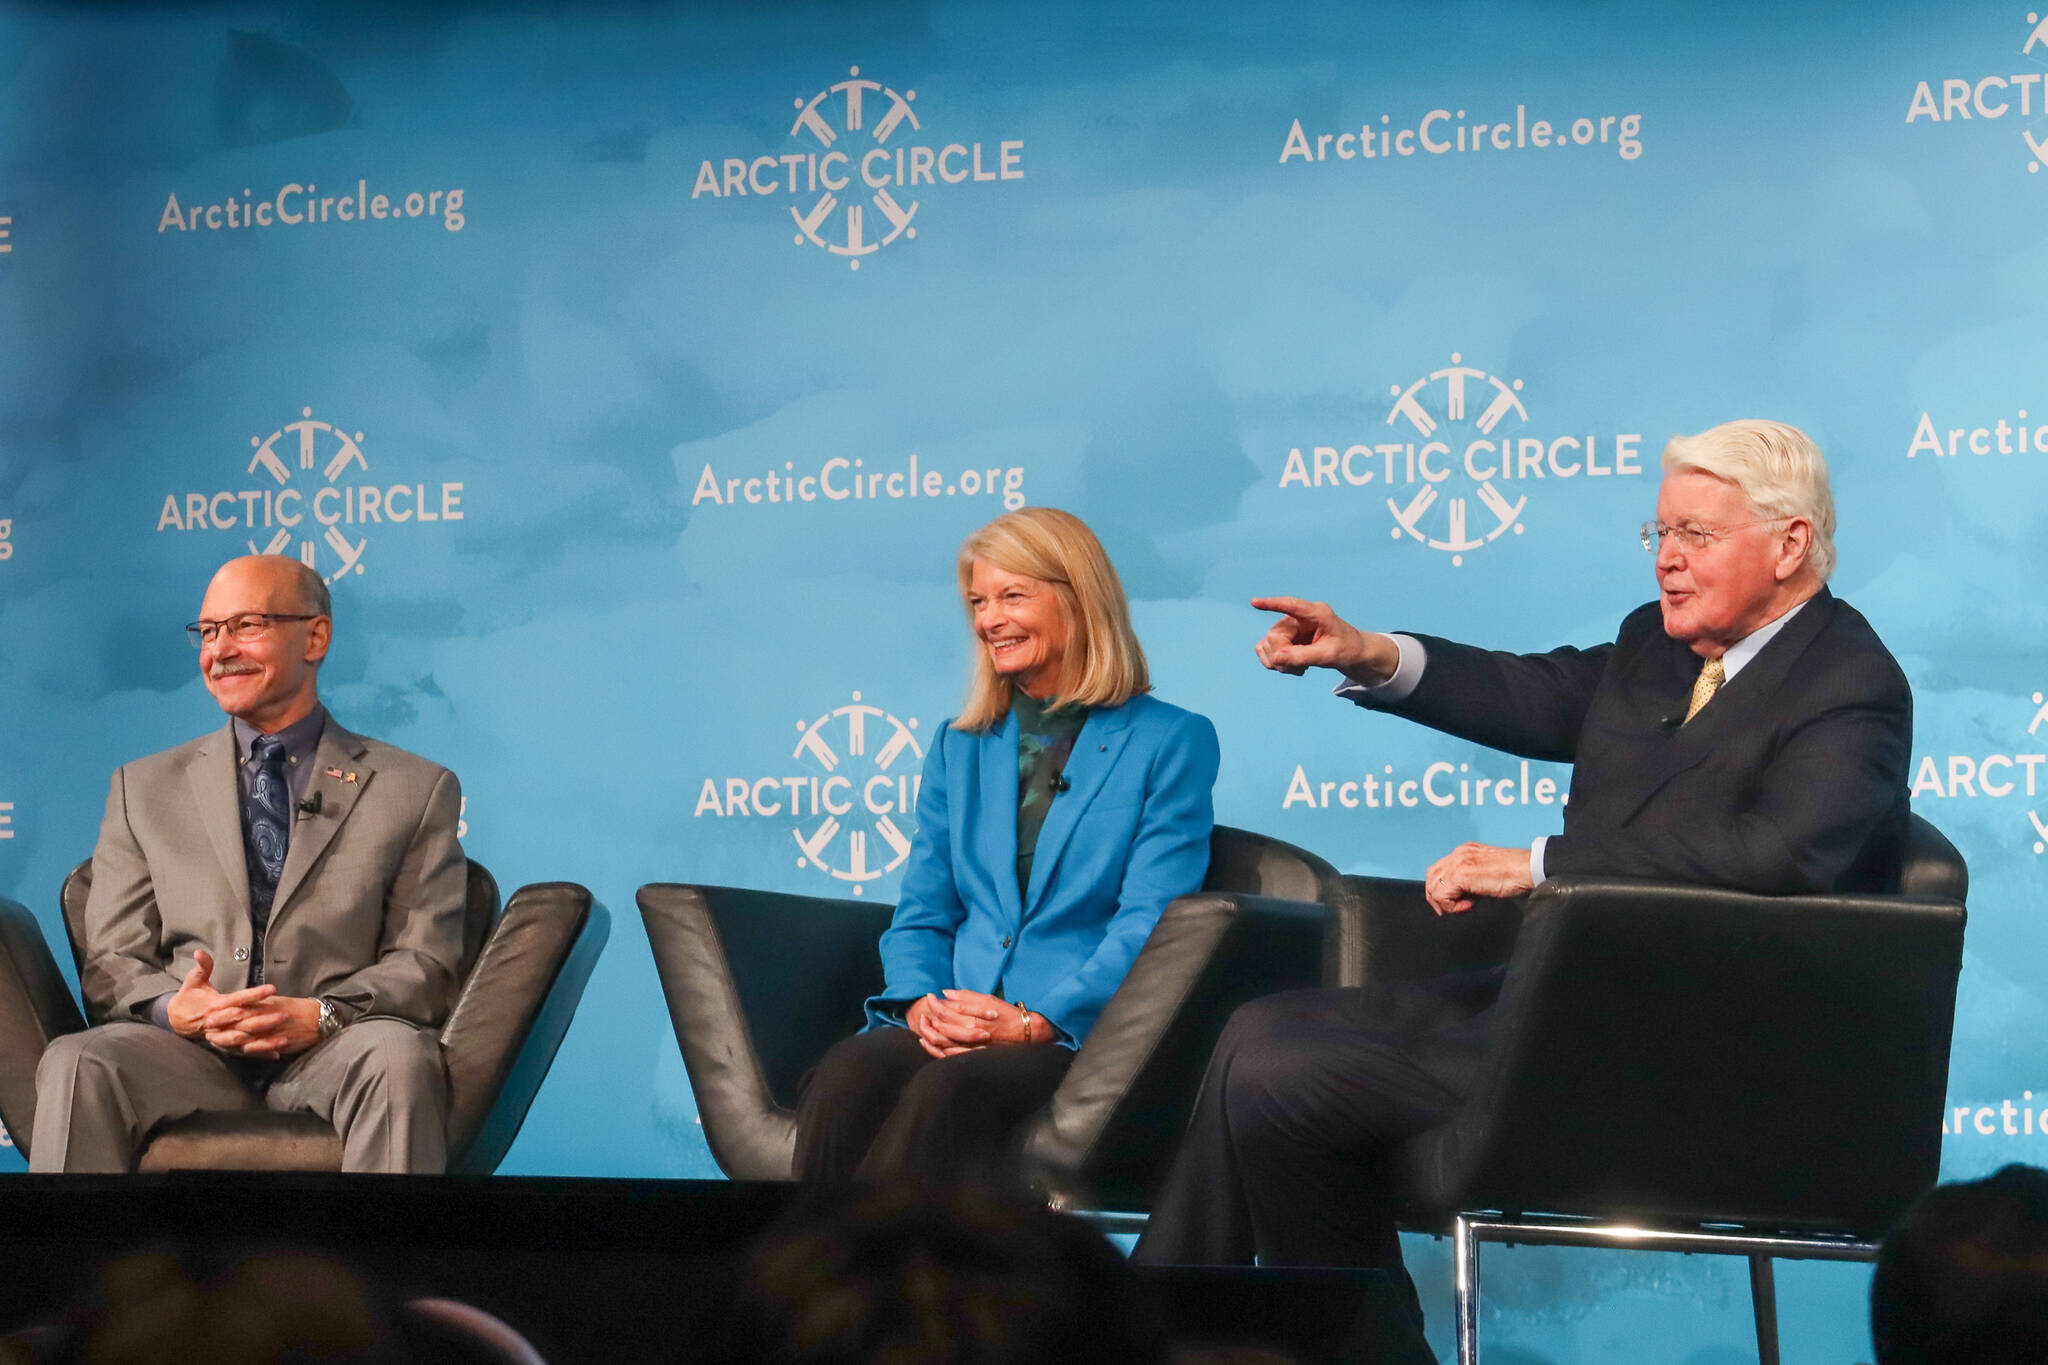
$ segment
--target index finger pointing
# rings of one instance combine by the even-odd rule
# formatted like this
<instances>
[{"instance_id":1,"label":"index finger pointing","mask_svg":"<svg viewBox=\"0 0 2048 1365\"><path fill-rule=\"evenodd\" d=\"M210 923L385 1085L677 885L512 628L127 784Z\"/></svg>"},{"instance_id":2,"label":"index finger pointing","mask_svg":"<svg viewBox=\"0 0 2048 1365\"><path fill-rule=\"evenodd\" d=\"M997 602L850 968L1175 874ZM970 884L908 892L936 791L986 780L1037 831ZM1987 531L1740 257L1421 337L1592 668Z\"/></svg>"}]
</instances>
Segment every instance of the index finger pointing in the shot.
<instances>
[{"instance_id":1,"label":"index finger pointing","mask_svg":"<svg viewBox=\"0 0 2048 1365\"><path fill-rule=\"evenodd\" d=\"M1293 616L1308 618L1315 614L1315 604L1305 600L1287 596L1252 597L1249 604L1258 610L1275 612Z\"/></svg>"}]
</instances>

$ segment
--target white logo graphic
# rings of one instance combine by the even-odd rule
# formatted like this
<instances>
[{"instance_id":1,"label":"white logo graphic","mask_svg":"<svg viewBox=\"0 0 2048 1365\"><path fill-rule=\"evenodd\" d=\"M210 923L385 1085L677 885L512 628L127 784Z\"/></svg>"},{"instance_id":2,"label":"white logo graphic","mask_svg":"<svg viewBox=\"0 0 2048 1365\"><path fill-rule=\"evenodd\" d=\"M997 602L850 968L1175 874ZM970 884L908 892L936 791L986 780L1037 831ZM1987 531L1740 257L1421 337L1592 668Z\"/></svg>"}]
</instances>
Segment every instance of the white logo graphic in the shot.
<instances>
[{"instance_id":1,"label":"white logo graphic","mask_svg":"<svg viewBox=\"0 0 2048 1365\"><path fill-rule=\"evenodd\" d=\"M1954 121L1995 121L2015 112L2020 119L2048 117L2048 71L2038 70L2013 74L1989 74L1977 78L1953 77L1917 81L1904 122L1948 123ZM2028 32L2018 55L2048 67L2048 11L2029 11L2024 17ZM2037 137L2030 127L2017 128L2028 154L2025 170L2032 175L2048 165L2048 135Z\"/></svg>"},{"instance_id":2,"label":"white logo graphic","mask_svg":"<svg viewBox=\"0 0 2048 1365\"><path fill-rule=\"evenodd\" d=\"M920 455L911 452L906 461L892 468L879 461L871 468L863 457L834 456L800 471L794 460L784 461L779 471L771 465L757 473L721 476L710 461L704 462L691 499L692 508L706 502L720 506L794 504L820 501L876 503L883 500L950 497L955 495L1001 497L1005 509L1013 511L1025 506L1024 466L951 469L920 468Z\"/></svg>"},{"instance_id":3,"label":"white logo graphic","mask_svg":"<svg viewBox=\"0 0 2048 1365\"><path fill-rule=\"evenodd\" d=\"M2048 752L2024 752L1976 755L1923 756L1914 774L1909 796L1915 803L1925 799L2005 799L2019 794L2031 802L2043 793L2042 766L2048 763ZM2034 837L2031 850L2037 855L2048 854L2048 822L2036 809L2025 811ZM2032 738L2048 721L2048 693L2037 691L2030 695L2035 710L2025 732Z\"/></svg>"},{"instance_id":4,"label":"white logo graphic","mask_svg":"<svg viewBox=\"0 0 2048 1365\"><path fill-rule=\"evenodd\" d=\"M1470 762L1433 761L1419 770L1397 770L1393 764L1383 764L1380 771L1341 772L1325 780L1312 779L1303 764L1296 765L1281 803L1283 812L1299 805L1312 809L1384 809L1432 807L1547 806L1564 804L1566 786L1548 774L1565 772L1559 766L1523 760L1517 769L1501 775L1474 774Z\"/></svg>"},{"instance_id":5,"label":"white logo graphic","mask_svg":"<svg viewBox=\"0 0 2048 1365\"><path fill-rule=\"evenodd\" d=\"M2008 1097L1995 1104L1975 1104L1953 1105L1944 1117L1941 1129L1943 1137L1976 1135L1987 1136L2037 1136L2048 1139L2048 1109L2040 1110L2037 1117L2035 1092L2026 1089L2018 1100Z\"/></svg>"},{"instance_id":6,"label":"white logo graphic","mask_svg":"<svg viewBox=\"0 0 2048 1365\"><path fill-rule=\"evenodd\" d=\"M1990 425L1938 427L1929 411L1922 411L1906 450L1906 457L1911 459L1923 454L1935 457L1958 457L1966 453L1978 456L2036 453L2048 455L2048 423L2029 427L2027 408L2017 409L2011 422L2001 415Z\"/></svg>"},{"instance_id":7,"label":"white logo graphic","mask_svg":"<svg viewBox=\"0 0 2048 1365\"><path fill-rule=\"evenodd\" d=\"M12 557L14 547L12 539L12 520L8 518L0 518L0 561L6 561Z\"/></svg>"},{"instance_id":8,"label":"white logo graphic","mask_svg":"<svg viewBox=\"0 0 2048 1365\"><path fill-rule=\"evenodd\" d=\"M460 232L466 224L464 209L465 190L460 187L403 193L370 193L367 179L359 179L355 187L344 187L340 194L321 195L317 184L290 183L259 200L245 187L238 196L230 192L217 202L206 202L206 196L198 196L182 206L175 191L168 193L157 227L158 235L174 230L183 233L229 231L337 223L401 222L421 218L440 223L447 232Z\"/></svg>"},{"instance_id":9,"label":"white logo graphic","mask_svg":"<svg viewBox=\"0 0 2048 1365\"><path fill-rule=\"evenodd\" d=\"M1641 113L1582 116L1553 125L1545 119L1529 120L1527 104L1516 104L1513 122L1506 120L1504 108L1497 123L1488 113L1469 120L1465 109L1434 108L1412 124L1395 125L1393 114L1381 114L1376 126L1372 121L1309 134L1299 117L1293 119L1280 151L1279 164L1404 158L1486 151L1489 163L1502 152L1612 145L1622 161L1634 161L1642 155Z\"/></svg>"},{"instance_id":10,"label":"white logo graphic","mask_svg":"<svg viewBox=\"0 0 2048 1365\"><path fill-rule=\"evenodd\" d=\"M11 231L14 219L10 216L0 216L0 254L10 254L14 249L11 240Z\"/></svg>"},{"instance_id":11,"label":"white logo graphic","mask_svg":"<svg viewBox=\"0 0 2048 1365\"><path fill-rule=\"evenodd\" d=\"M444 482L438 485L372 482L363 435L314 417L309 406L301 410L300 419L249 440L253 451L244 473L255 477L255 488L165 495L156 530L240 530L251 554L293 554L332 584L352 573L361 574L371 526L463 520L461 482Z\"/></svg>"},{"instance_id":12,"label":"white logo graphic","mask_svg":"<svg viewBox=\"0 0 2048 1365\"><path fill-rule=\"evenodd\" d=\"M1386 489L1394 539L1408 538L1450 555L1453 565L1510 530L1521 535L1529 494L1517 492L1530 480L1639 475L1640 434L1543 436L1528 434L1522 380L1505 380L1463 363L1461 353L1452 353L1450 365L1389 389L1393 401L1384 421L1392 438L1345 443L1292 448L1279 479L1279 488L1364 487L1377 483Z\"/></svg>"},{"instance_id":13,"label":"white logo graphic","mask_svg":"<svg viewBox=\"0 0 2048 1365\"><path fill-rule=\"evenodd\" d=\"M943 185L1024 179L1023 140L1001 140L990 154L983 142L934 144L916 138L924 130L914 106L918 95L861 76L860 67L851 67L848 78L793 102L797 113L787 134L796 149L783 153L702 161L690 198L787 197L796 246L814 246L846 259L856 271L864 258L899 240L915 240L922 194Z\"/></svg>"},{"instance_id":14,"label":"white logo graphic","mask_svg":"<svg viewBox=\"0 0 2048 1365\"><path fill-rule=\"evenodd\" d=\"M797 724L798 739L791 755L801 768L788 776L704 778L694 817L764 817L789 821L799 868L811 868L852 885L853 894L864 894L864 885L900 868L910 852L923 752L916 735L917 719L904 720L865 702L855 691L849 703Z\"/></svg>"},{"instance_id":15,"label":"white logo graphic","mask_svg":"<svg viewBox=\"0 0 2048 1365\"><path fill-rule=\"evenodd\" d=\"M890 138L904 122L914 131L920 129L911 105L916 92L900 93L876 82L859 79L859 68L852 68L850 78L817 93L808 101L797 101L798 115L789 133L809 135L821 150L830 150L843 132L851 143L864 129L864 92L878 92L887 101L887 110L874 126L870 137L874 150L886 151ZM809 242L838 255L859 258L893 242L900 236L916 237L912 222L921 204L913 198L906 209L898 204L885 184L875 188L867 201L882 215L880 241L864 241L866 214L861 202L841 201L831 188L822 189L806 213L792 206L790 214L798 230L797 243ZM819 108L833 95L844 100L840 128L836 130ZM838 227L837 241L820 234Z\"/></svg>"},{"instance_id":16,"label":"white logo graphic","mask_svg":"<svg viewBox=\"0 0 2048 1365\"><path fill-rule=\"evenodd\" d=\"M458 839L468 838L469 827L466 817L469 798L466 795L460 798L457 834Z\"/></svg>"},{"instance_id":17,"label":"white logo graphic","mask_svg":"<svg viewBox=\"0 0 2048 1365\"><path fill-rule=\"evenodd\" d=\"M13 802L0 802L0 839L11 839L15 837L15 832L12 826L12 817L15 807Z\"/></svg>"}]
</instances>

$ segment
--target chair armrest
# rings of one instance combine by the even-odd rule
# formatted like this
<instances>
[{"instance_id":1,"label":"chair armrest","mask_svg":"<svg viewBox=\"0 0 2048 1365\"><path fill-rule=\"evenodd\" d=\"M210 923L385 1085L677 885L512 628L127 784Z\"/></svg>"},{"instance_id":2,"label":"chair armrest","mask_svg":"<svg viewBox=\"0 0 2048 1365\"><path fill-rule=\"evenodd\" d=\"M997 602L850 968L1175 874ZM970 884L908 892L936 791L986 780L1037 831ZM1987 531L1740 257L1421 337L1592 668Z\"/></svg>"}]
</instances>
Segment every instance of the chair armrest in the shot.
<instances>
[{"instance_id":1,"label":"chair armrest","mask_svg":"<svg viewBox=\"0 0 2048 1365\"><path fill-rule=\"evenodd\" d=\"M584 887L570 882L532 884L515 892L485 942L441 1034L450 1087L449 1138L450 1174L487 1174L494 1170L512 1143L550 1067L609 934L610 914Z\"/></svg>"},{"instance_id":2,"label":"chair armrest","mask_svg":"<svg viewBox=\"0 0 2048 1365\"><path fill-rule=\"evenodd\" d=\"M18 1148L26 1156L34 1121L36 1068L44 1049L55 1037L84 1029L85 1021L63 978L40 925L32 913L18 903L0 897L0 1116Z\"/></svg>"},{"instance_id":3,"label":"chair armrest","mask_svg":"<svg viewBox=\"0 0 2048 1365\"><path fill-rule=\"evenodd\" d=\"M1497 1005L1492 1048L1457 1119L1429 1139L1423 1168L1402 1161L1434 1207L1500 1207L1511 1198L1518 1210L1618 1211L1876 1233L1935 1178L1965 912L1957 902L1883 895L1758 896L1706 888L1560 878L1532 894Z\"/></svg>"},{"instance_id":4,"label":"chair armrest","mask_svg":"<svg viewBox=\"0 0 2048 1365\"><path fill-rule=\"evenodd\" d=\"M1210 1054L1231 1013L1244 1002L1279 990L1315 986L1320 982L1327 909L1323 904L1200 891L1170 902L1117 991L1109 1000L1048 1107L1028 1128L1024 1140L1026 1167L1032 1178L1070 1203L1093 1207L1143 1208L1185 1125Z\"/></svg>"},{"instance_id":5,"label":"chair armrest","mask_svg":"<svg viewBox=\"0 0 2048 1365\"><path fill-rule=\"evenodd\" d=\"M722 1170L733 1179L791 1179L795 1139L794 1107L799 1079L836 1042L863 1027L862 1002L883 986L877 943L894 910L890 905L712 886L649 884L636 895L707 1142Z\"/></svg>"},{"instance_id":6,"label":"chair armrest","mask_svg":"<svg viewBox=\"0 0 2048 1365\"><path fill-rule=\"evenodd\" d=\"M1421 881L1354 875L1340 877L1332 899L1333 924L1329 951L1336 964L1332 985L1357 986L1372 981L1417 981L1497 965L1510 959L1522 921L1523 901L1478 900L1470 911L1440 917L1427 905Z\"/></svg>"}]
</instances>

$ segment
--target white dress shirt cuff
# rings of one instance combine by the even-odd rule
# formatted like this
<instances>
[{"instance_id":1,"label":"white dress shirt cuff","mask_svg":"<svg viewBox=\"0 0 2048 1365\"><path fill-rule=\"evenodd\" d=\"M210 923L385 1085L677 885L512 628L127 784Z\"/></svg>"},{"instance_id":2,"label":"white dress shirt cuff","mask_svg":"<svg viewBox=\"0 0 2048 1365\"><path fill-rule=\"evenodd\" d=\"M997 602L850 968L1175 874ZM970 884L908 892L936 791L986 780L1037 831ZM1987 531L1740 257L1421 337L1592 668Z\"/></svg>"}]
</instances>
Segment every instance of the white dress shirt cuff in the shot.
<instances>
[{"instance_id":1,"label":"white dress shirt cuff","mask_svg":"<svg viewBox=\"0 0 2048 1365\"><path fill-rule=\"evenodd\" d=\"M1347 678L1334 689L1334 694L1361 705L1390 705L1405 700L1418 686L1427 662L1426 650L1419 640L1407 635L1395 633L1388 636L1396 645L1398 652L1397 668L1388 678L1377 684L1365 684Z\"/></svg>"},{"instance_id":2,"label":"white dress shirt cuff","mask_svg":"<svg viewBox=\"0 0 2048 1365\"><path fill-rule=\"evenodd\" d=\"M1542 885L1546 878L1544 861L1548 835L1535 837L1531 845L1531 862L1530 867L1532 888Z\"/></svg>"}]
</instances>

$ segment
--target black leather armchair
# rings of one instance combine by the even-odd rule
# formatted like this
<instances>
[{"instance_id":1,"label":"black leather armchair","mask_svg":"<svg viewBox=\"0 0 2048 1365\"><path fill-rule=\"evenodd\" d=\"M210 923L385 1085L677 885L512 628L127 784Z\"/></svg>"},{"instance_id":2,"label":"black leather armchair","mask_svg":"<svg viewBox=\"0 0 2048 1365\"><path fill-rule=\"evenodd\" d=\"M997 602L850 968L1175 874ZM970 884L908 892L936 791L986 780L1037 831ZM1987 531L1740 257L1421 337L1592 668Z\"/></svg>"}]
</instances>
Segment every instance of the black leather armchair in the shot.
<instances>
[{"instance_id":1,"label":"black leather armchair","mask_svg":"<svg viewBox=\"0 0 2048 1365\"><path fill-rule=\"evenodd\" d=\"M1495 1046L1469 1100L1453 1121L1403 1144L1389 1170L1410 1225L1456 1238L1459 1360L1477 1360L1478 1247L1482 1241L1618 1246L1749 1255L1761 1360L1777 1361L1772 1258L1862 1260L1909 1201L1937 1179L1950 1042L1964 928L1968 870L1952 845L1930 823L1913 817L1898 894L1771 897L1640 882L1553 879L1524 902L1482 902L1466 915L1437 919L1415 883L1347 876L1337 901L1339 958L1348 979L1414 979L1504 961Z\"/></svg>"},{"instance_id":2,"label":"black leather armchair","mask_svg":"<svg viewBox=\"0 0 2048 1365\"><path fill-rule=\"evenodd\" d=\"M1205 889L1171 902L1049 1105L1027 1126L1022 1154L1027 1172L1060 1203L1081 1209L1144 1209L1177 1141L1210 1051L1232 1009L1257 995L1321 982L1329 928L1324 903L1337 883L1336 871L1316 856L1265 836L1218 826ZM863 1026L862 1001L883 987L877 944L894 911L890 905L705 886L654 884L640 888L638 899L709 1147L722 1169L734 1179L792 1179L797 1083L832 1044Z\"/></svg>"},{"instance_id":3,"label":"black leather armchair","mask_svg":"<svg viewBox=\"0 0 2048 1365\"><path fill-rule=\"evenodd\" d=\"M610 914L585 888L571 883L537 883L516 891L501 913L498 885L481 863L468 862L464 984L440 1036L450 1081L449 1173L490 1174L510 1147L550 1067L609 932ZM36 920L25 907L0 898L0 1118L25 1156L32 1140L37 1062L51 1039L86 1026ZM310 1115L250 1111L199 1114L161 1127L137 1158L140 1170L208 1169L339 1170L341 1141L330 1125ZM88 859L68 876L60 898L75 964L92 866Z\"/></svg>"}]
</instances>

